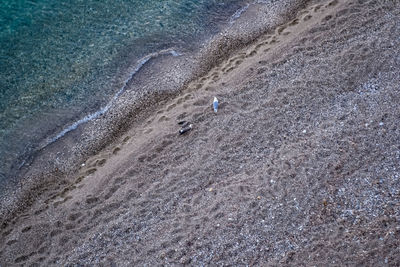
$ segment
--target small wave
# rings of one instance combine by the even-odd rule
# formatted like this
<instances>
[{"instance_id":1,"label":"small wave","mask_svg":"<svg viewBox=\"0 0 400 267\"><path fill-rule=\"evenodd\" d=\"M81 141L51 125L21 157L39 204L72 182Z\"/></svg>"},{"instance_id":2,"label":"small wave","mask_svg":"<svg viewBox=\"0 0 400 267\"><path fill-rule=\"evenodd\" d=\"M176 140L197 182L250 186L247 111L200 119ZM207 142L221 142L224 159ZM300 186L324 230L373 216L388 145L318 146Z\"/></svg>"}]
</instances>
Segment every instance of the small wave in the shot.
<instances>
[{"instance_id":1,"label":"small wave","mask_svg":"<svg viewBox=\"0 0 400 267\"><path fill-rule=\"evenodd\" d=\"M247 3L246 5L235 11L233 15L231 16L229 20L229 24L232 25L239 19L244 12L248 10L248 9L251 5L260 4L266 4L270 3L271 0L256 0L250 3Z\"/></svg>"},{"instance_id":2,"label":"small wave","mask_svg":"<svg viewBox=\"0 0 400 267\"><path fill-rule=\"evenodd\" d=\"M92 120L106 113L110 109L113 104L121 95L126 89L129 83L133 78L148 61L159 56L163 55L170 54L175 57L183 55L177 51L170 49L162 50L158 52L150 54L146 56L139 60L132 71L130 71L128 77L123 82L123 84L119 90L114 94L112 98L108 103L108 104L97 111L88 115L81 119L75 122L63 130L54 137L48 140L41 148L42 149L59 139L69 132L75 130L79 126Z\"/></svg>"},{"instance_id":3,"label":"small wave","mask_svg":"<svg viewBox=\"0 0 400 267\"><path fill-rule=\"evenodd\" d=\"M230 18L229 21L230 25L233 25L237 19L239 19L243 12L244 12L249 8L250 4L248 3L247 2L246 6L244 6L236 11Z\"/></svg>"}]
</instances>

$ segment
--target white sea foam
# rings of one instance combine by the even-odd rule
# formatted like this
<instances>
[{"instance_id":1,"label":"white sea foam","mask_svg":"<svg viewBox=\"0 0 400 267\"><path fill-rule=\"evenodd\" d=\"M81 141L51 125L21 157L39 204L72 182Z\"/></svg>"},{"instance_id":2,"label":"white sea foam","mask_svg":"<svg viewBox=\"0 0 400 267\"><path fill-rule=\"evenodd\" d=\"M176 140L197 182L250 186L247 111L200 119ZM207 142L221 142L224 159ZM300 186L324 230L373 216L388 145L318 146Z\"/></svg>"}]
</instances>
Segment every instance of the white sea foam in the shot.
<instances>
[{"instance_id":1,"label":"white sea foam","mask_svg":"<svg viewBox=\"0 0 400 267\"><path fill-rule=\"evenodd\" d=\"M106 106L102 107L97 111L93 113L87 115L83 118L73 123L64 129L55 136L47 140L47 142L40 148L43 148L56 141L62 137L69 132L75 130L79 126L90 121L95 119L104 114L111 108L114 103L122 94L126 89L129 83L133 78L148 61L159 56L163 55L170 54L175 57L182 55L182 54L172 49L168 49L166 50L162 50L158 52L150 54L137 61L137 63L132 70L128 72L128 77L123 81L123 85L121 87L113 96Z\"/></svg>"},{"instance_id":2,"label":"white sea foam","mask_svg":"<svg viewBox=\"0 0 400 267\"><path fill-rule=\"evenodd\" d=\"M270 0L255 0L254 2L248 3L244 6L238 9L229 19L229 24L232 25L239 19L244 12L246 12L251 5L260 4L266 4L270 3Z\"/></svg>"},{"instance_id":3,"label":"white sea foam","mask_svg":"<svg viewBox=\"0 0 400 267\"><path fill-rule=\"evenodd\" d=\"M229 21L230 25L233 25L237 19L239 19L243 12L244 12L249 8L250 4L249 3L247 4L241 8L236 11L230 18Z\"/></svg>"}]
</instances>

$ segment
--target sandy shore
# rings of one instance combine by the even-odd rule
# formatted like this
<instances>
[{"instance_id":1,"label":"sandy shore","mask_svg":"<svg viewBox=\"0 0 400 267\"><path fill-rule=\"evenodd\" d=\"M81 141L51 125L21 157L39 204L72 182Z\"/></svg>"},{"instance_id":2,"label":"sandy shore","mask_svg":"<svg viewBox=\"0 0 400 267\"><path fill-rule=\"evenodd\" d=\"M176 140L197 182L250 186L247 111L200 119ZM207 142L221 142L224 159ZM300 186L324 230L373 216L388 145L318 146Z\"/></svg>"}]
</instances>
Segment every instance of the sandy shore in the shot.
<instances>
[{"instance_id":1,"label":"sandy shore","mask_svg":"<svg viewBox=\"0 0 400 267\"><path fill-rule=\"evenodd\" d=\"M216 66L205 75L190 83L177 97L163 100L146 113L146 119L136 122L123 136L89 159L63 184L49 188L26 210L9 221L2 221L0 245L0 265L127 265L131 266L180 265L319 265L364 265L395 266L400 264L400 145L400 5L394 1L358 1L334 0L309 4L292 19L284 23ZM184 135L178 134L180 120L192 121L193 129ZM220 109L215 115L211 105L214 96L220 99Z\"/></svg>"}]
</instances>

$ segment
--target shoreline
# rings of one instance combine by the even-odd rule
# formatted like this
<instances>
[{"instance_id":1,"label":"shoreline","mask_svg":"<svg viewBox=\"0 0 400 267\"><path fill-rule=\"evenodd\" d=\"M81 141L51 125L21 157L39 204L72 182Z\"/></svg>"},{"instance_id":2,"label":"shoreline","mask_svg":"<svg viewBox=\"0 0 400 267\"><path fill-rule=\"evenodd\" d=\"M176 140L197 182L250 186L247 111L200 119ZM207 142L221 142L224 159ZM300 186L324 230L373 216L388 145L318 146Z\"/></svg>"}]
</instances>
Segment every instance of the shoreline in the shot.
<instances>
[{"instance_id":1,"label":"shoreline","mask_svg":"<svg viewBox=\"0 0 400 267\"><path fill-rule=\"evenodd\" d=\"M150 54L136 61L137 62L119 90L114 95L108 104L97 111L89 114L40 142L39 149L32 153L20 167L16 177L10 181L6 181L0 197L0 213L6 214L3 218L12 217L15 212L20 212L36 200L45 184L62 184L68 181L68 177L76 173L77 169L88 157L97 153L120 136L135 122L125 123L126 119L138 116L145 117L142 111L142 106L155 105L155 99L166 99L175 97L187 86L203 76L215 66L222 62L233 53L250 44L296 14L307 1L301 0L287 1L288 7L284 3L258 4L257 1L249 3L239 14L233 14L226 28L218 34L207 40L194 52L175 51L176 48L171 48ZM265 18L259 18L258 22L254 23L254 17L248 18L246 12L253 11L260 16L260 7L264 13L267 9L272 15L265 22ZM157 75L156 81L148 82L148 77L153 77ZM152 90L159 84L164 84L160 89ZM164 70L178 68L178 71L169 72ZM146 107L144 114L149 112ZM174 58L168 59L169 54ZM58 140L62 137L66 140ZM284 5L286 9L280 8ZM157 70L163 74L156 73ZM72 136L63 137L68 134ZM4 218L4 222L9 220ZM133 103L134 107L130 107Z\"/></svg>"},{"instance_id":2,"label":"shoreline","mask_svg":"<svg viewBox=\"0 0 400 267\"><path fill-rule=\"evenodd\" d=\"M136 20L125 16L125 9L122 10L122 19L108 25L113 26L120 26L123 21L132 27L128 28L109 32L109 36L102 31L102 35L108 42L101 42L101 37L95 33L97 29L88 30L94 34L81 39L81 45L76 45L76 53L63 53L59 55L63 58L71 58L68 64L63 64L65 60L56 65L65 71L65 75L55 78L56 68L52 68L48 76L44 69L53 61L47 61L36 54L30 58L37 58L43 68L38 68L39 74L24 78L29 81L28 86L18 86L22 90L26 87L25 94L21 99L21 114L12 108L5 109L2 122L3 128L0 136L5 141L0 144L0 154L3 158L0 168L0 181L5 182L12 177L18 177L17 171L32 160L32 155L53 140L47 140L51 136L55 138L58 133L62 134L87 120L107 111L107 104L132 75L136 67L142 65L140 61L161 53L166 49L171 47L188 51L193 50L197 43L213 33L228 22L218 20L228 19L229 13L234 11L244 0L233 0L228 4L224 3L225 10L219 15L206 15L203 22L197 24L193 21L188 21L188 26L183 26L188 32L183 31L179 34L170 29L171 23L166 27L162 23L155 25L161 27L161 36L155 33L155 37L150 29L149 34L136 34L142 29L131 24ZM154 5L155 9L148 14L149 18L156 13L160 5L155 1L147 5ZM100 31L108 26L102 24L101 17L94 16ZM198 15L206 10L202 4L195 7ZM174 14L179 11L180 6L185 4L180 4L170 7ZM35 90L41 93L44 99L35 101ZM46 89L57 91L46 100ZM210 8L218 14L219 6L211 4ZM122 1L111 8L117 9L126 4ZM7 96L12 97L12 93L7 93L2 105L9 102ZM34 19L32 31L36 31L38 22ZM68 4L63 7L57 4L52 7L61 9L68 8ZM107 45L113 46L113 51L105 52ZM49 53L49 58L57 57L57 53ZM46 2L38 5L38 13ZM18 118L13 123L13 111ZM28 109L25 100L32 102ZM108 10L106 6L96 14ZM97 45L92 38L100 38ZM42 42L37 45L46 46L47 41ZM71 15L68 10L64 10L67 17ZM48 25L57 31L57 25ZM111 36L117 37L112 45ZM190 38L189 42L185 42L185 36ZM176 23L180 20L182 16L177 16ZM75 10L76 6L71 6L69 10ZM103 3L95 8L107 5ZM140 16L139 20L148 18ZM201 24L207 27L198 28ZM166 36L162 37L163 33L164 28ZM192 36L191 30L197 33ZM35 11L32 6L28 10ZM147 9L144 4L141 8ZM74 56L79 58L74 61ZM7 34L1 37L7 38ZM19 108L17 103L13 105ZM70 129L66 129L70 125Z\"/></svg>"},{"instance_id":3,"label":"shoreline","mask_svg":"<svg viewBox=\"0 0 400 267\"><path fill-rule=\"evenodd\" d=\"M178 66L167 56L150 62L134 77L135 85L141 86L143 97L153 86L145 79L163 71L169 79L153 80L154 84L166 84L158 96L140 104L146 109L136 112L130 105L134 90L128 90L118 101L124 112L111 109L102 120L98 119L70 134L48 148L47 155L63 167L55 175L66 173L66 178L55 183L51 176L39 198L34 196L32 204L1 227L0 264L79 265L103 264L108 265L297 265L306 263L310 265L397 265L400 261L398 250L400 237L399 170L399 95L398 78L400 74L399 49L399 4L389 2L379 5L374 1L331 0L322 2L312 1L281 23L263 32L248 45L243 38L233 43L223 33L210 42L211 53L195 67L189 59ZM61 149L78 138L84 138L88 149L102 148L79 162L80 156L89 150L84 147L74 148L72 157ZM244 24L236 25L245 32L255 14L264 10L250 7L242 16ZM178 121L191 121L194 129L180 136ZM201 74L186 82L182 73L189 67ZM93 136L104 129L109 138L101 138L105 142L91 143ZM213 112L211 104L214 95L221 101L217 114ZM34 162L43 167L50 163L45 157ZM181 81L185 87L174 90L175 81ZM118 120L123 123L110 128Z\"/></svg>"}]
</instances>

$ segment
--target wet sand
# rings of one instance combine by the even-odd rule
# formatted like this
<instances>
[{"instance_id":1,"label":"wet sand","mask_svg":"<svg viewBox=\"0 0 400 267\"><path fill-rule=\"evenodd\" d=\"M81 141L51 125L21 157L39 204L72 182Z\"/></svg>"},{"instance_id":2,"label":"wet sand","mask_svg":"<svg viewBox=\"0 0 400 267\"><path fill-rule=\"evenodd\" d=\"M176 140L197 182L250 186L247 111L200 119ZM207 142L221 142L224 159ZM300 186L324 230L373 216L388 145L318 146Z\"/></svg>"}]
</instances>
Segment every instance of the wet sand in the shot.
<instances>
[{"instance_id":1,"label":"wet sand","mask_svg":"<svg viewBox=\"0 0 400 267\"><path fill-rule=\"evenodd\" d=\"M307 265L364 265L395 266L400 264L400 166L400 91L400 5L394 1L356 1L334 0L308 4L291 19L263 35L253 43L238 51L187 86L175 97L163 99L149 109L121 136L89 159L63 183L49 186L28 208L10 219L2 219L0 246L0 265L127 265L134 266L149 265ZM192 121L194 129L183 135L178 134L180 120ZM220 100L220 108L215 115L211 106L214 95Z\"/></svg>"}]
</instances>

